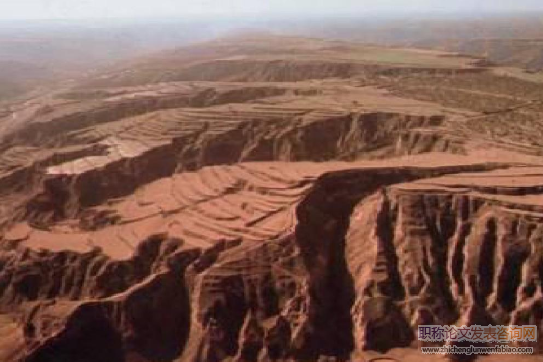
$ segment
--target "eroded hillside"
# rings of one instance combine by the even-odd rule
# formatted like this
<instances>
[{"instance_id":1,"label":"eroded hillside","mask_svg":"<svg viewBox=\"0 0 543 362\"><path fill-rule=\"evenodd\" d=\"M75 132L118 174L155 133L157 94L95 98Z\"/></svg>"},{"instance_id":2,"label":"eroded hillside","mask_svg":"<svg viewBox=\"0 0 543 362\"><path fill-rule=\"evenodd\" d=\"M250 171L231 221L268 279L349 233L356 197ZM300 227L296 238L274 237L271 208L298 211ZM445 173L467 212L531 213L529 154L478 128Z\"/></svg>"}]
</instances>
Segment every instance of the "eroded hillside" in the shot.
<instances>
[{"instance_id":1,"label":"eroded hillside","mask_svg":"<svg viewBox=\"0 0 543 362\"><path fill-rule=\"evenodd\" d=\"M185 48L104 72L100 77L68 87L52 89L0 111L0 361L98 361L102 362L205 361L358 360L386 352L401 360L420 360L414 351L417 324L543 324L542 320L543 177L541 101L543 84L507 76L475 59L439 52L370 47L351 43L265 36L210 42Z\"/></svg>"}]
</instances>

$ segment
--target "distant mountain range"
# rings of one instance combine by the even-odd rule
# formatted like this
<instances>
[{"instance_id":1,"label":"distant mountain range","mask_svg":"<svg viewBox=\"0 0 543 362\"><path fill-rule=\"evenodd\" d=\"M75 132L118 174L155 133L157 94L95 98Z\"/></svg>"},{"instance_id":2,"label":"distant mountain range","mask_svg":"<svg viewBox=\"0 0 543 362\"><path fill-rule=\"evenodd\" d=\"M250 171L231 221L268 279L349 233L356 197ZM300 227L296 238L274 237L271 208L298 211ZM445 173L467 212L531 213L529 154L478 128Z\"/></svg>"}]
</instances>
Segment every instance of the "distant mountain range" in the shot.
<instances>
[{"instance_id":1,"label":"distant mountain range","mask_svg":"<svg viewBox=\"0 0 543 362\"><path fill-rule=\"evenodd\" d=\"M260 19L184 20L180 19L128 21L40 22L0 22L0 100L23 93L41 82L56 79L76 78L93 70L121 63L125 60L231 33L246 33L264 32L344 40L395 46L438 49L486 58L499 64L525 68L531 71L543 70L543 28L539 14L518 14L509 16L463 17L447 16L391 18L349 18L268 20Z\"/></svg>"}]
</instances>

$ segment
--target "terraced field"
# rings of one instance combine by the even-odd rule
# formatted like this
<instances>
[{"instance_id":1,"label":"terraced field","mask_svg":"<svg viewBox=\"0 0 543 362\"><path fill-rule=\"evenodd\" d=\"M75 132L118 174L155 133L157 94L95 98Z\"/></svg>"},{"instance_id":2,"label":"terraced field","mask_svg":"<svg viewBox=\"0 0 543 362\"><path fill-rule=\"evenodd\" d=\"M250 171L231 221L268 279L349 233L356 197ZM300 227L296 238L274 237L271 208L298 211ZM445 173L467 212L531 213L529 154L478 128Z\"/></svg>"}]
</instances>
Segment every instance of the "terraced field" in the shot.
<instances>
[{"instance_id":1,"label":"terraced field","mask_svg":"<svg viewBox=\"0 0 543 362\"><path fill-rule=\"evenodd\" d=\"M370 47L351 43L265 36L209 42L158 55L101 72L80 83L59 86L6 105L0 113L0 361L57 362L251 361L354 361L377 358L419 362L416 337L417 324L541 324L543 215L542 84L504 76L475 59L439 52ZM541 342L529 345L541 352Z\"/></svg>"}]
</instances>

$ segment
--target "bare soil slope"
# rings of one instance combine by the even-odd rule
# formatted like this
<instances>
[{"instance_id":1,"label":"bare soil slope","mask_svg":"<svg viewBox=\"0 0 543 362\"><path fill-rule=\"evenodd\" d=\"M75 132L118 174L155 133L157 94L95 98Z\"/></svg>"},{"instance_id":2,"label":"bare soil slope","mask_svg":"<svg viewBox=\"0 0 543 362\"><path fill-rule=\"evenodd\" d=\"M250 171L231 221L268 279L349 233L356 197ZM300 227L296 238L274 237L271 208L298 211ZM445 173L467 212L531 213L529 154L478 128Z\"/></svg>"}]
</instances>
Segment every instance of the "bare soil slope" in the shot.
<instances>
[{"instance_id":1,"label":"bare soil slope","mask_svg":"<svg viewBox=\"0 0 543 362\"><path fill-rule=\"evenodd\" d=\"M357 361L379 357L410 361L421 360L415 339L418 324L543 324L543 156L543 84L503 75L473 59L440 52L370 47L351 43L268 37L236 38L196 45L113 69L75 86L47 90L0 109L0 361L56 362L253 361Z\"/></svg>"}]
</instances>

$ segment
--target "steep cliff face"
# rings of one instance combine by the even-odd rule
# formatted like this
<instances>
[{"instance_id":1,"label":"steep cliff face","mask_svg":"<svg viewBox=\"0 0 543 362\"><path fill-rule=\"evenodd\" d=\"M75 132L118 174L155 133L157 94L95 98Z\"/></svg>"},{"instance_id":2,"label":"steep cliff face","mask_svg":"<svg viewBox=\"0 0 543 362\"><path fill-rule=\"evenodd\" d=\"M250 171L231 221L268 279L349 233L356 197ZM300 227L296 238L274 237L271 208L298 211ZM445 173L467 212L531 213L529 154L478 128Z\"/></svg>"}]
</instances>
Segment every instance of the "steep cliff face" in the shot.
<instances>
[{"instance_id":1,"label":"steep cliff face","mask_svg":"<svg viewBox=\"0 0 543 362\"><path fill-rule=\"evenodd\" d=\"M84 361L88 360L99 361L151 360L171 360L181 352L188 337L190 308L189 294L183 277L186 267L196 260L200 254L199 250L182 248L182 242L157 236L142 243L132 259L121 261L113 261L96 252L82 255L71 253L52 254L48 253L35 254L27 250L22 252L17 263L12 259L4 265L1 277L3 290L0 309L5 313L16 308L23 331L24 346L11 346L19 357L26 361L56 361L61 360Z\"/></svg>"},{"instance_id":2,"label":"steep cliff face","mask_svg":"<svg viewBox=\"0 0 543 362\"><path fill-rule=\"evenodd\" d=\"M119 261L112 261L96 249L84 254L67 251L56 253L46 251L20 250L7 248L0 260L2 267L0 286L1 295L0 306L7 309L11 306L27 302L59 298L71 300L102 298L122 292L158 271L167 258L178 250L183 242L176 240L165 241L162 236L158 235L141 242L131 259Z\"/></svg>"},{"instance_id":3,"label":"steep cliff face","mask_svg":"<svg viewBox=\"0 0 543 362\"><path fill-rule=\"evenodd\" d=\"M543 169L524 167L500 170L505 165L475 165L431 167L366 168L328 173L317 179L296 208L296 227L280 238L252 244L239 240L223 241L203 250L186 248L182 241L156 236L142 243L133 257L124 261L113 261L95 251L87 254L13 251L3 261L1 306L4 312L18 310L23 321L27 361L49 361L50 356L60 356L81 362L90 356L97 361L124 361L183 360L200 361L317 360L323 356L334 356L342 361L372 350L384 352L414 344L417 324L497 324L528 323L540 325L542 212L540 204Z\"/></svg>"},{"instance_id":4,"label":"steep cliff face","mask_svg":"<svg viewBox=\"0 0 543 362\"><path fill-rule=\"evenodd\" d=\"M197 120L185 122L194 129L167 140L155 141L147 146L137 142L113 138L95 149L95 154L85 149L86 156L63 162L61 157L55 157L56 164L48 166L46 162L35 164L16 174L12 174L6 184L20 185L26 179L25 187L31 194L30 200L25 200L24 209L13 215L18 218L41 224L47 224L54 220L77 217L84 209L102 204L107 200L128 196L141 186L176 173L197 170L207 166L253 161L311 161L354 160L362 157L382 158L385 153L389 156L441 151L455 153L464 153L463 145L442 135L417 135L418 130L436 128L444 122L444 116L433 116L407 115L389 112L372 112L364 114L313 115L313 117L297 116L285 119L264 114L259 119L253 115L238 115L238 119L225 125L220 118L203 123ZM161 115L150 114L155 119Z\"/></svg>"},{"instance_id":5,"label":"steep cliff face","mask_svg":"<svg viewBox=\"0 0 543 362\"><path fill-rule=\"evenodd\" d=\"M415 339L417 324L510 325L532 323L541 327L541 314L535 311L540 309L542 288L541 259L542 222L541 194L539 182L523 184L522 179L514 175L509 180L504 174L497 176L504 178L495 185L475 186L468 176L428 180L413 184L402 184L374 194L360 202L353 213L347 239L346 253L350 272L355 282L355 301L353 306L354 332L360 348L385 350L403 343L408 344ZM392 330L400 333L394 338L385 338Z\"/></svg>"}]
</instances>

